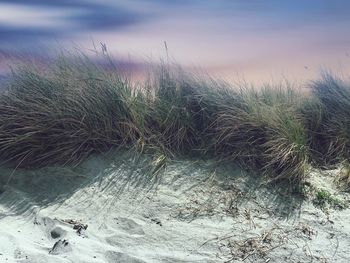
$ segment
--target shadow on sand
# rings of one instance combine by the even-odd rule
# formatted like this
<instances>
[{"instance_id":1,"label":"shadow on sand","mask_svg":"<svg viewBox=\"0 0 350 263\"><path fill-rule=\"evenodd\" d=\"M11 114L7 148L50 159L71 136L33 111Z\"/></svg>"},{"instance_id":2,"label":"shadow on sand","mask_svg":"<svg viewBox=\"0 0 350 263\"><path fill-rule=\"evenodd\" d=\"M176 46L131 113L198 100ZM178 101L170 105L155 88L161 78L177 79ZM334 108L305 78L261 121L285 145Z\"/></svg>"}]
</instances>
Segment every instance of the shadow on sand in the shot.
<instances>
[{"instance_id":1,"label":"shadow on sand","mask_svg":"<svg viewBox=\"0 0 350 263\"><path fill-rule=\"evenodd\" d=\"M14 172L8 185L3 187L3 191L0 195L0 205L6 207L12 215L17 215L54 205L58 206L73 196L78 191L82 189L89 192L82 200L76 200L75 205L85 207L92 203L94 198L104 194L110 197L110 204L117 204L118 200L122 195L126 194L137 203L147 195L156 193L159 185L166 184L175 192L180 191L186 195L196 188L201 188L205 190L209 182L216 185L217 189L228 192L234 188L244 194L238 196L237 205L243 207L253 201L257 205L269 210L270 215L290 219L298 217L303 199L300 195L294 194L286 190L288 186L282 184L276 185L264 185L263 177L251 173L245 172L240 168L229 163L215 163L214 161L202 160L197 161L187 160L170 161L167 167L158 174L152 174L152 157L144 155L137 155L133 153L119 151L97 156L93 156L76 167L50 167L33 170L27 170L19 169ZM7 168L0 168L0 185L4 186L14 170Z\"/></svg>"}]
</instances>

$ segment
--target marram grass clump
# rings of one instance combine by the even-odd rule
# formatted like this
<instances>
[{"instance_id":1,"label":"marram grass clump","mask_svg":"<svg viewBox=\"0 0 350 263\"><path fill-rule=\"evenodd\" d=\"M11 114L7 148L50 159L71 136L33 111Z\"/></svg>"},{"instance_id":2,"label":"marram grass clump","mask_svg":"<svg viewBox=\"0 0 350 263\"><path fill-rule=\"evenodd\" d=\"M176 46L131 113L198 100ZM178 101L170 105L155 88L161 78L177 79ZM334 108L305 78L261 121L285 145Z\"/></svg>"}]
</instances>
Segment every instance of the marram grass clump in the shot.
<instances>
[{"instance_id":1,"label":"marram grass clump","mask_svg":"<svg viewBox=\"0 0 350 263\"><path fill-rule=\"evenodd\" d=\"M308 148L305 129L302 120L297 111L298 106L302 99L298 92L294 91L290 88L276 88L266 87L258 91L251 89L241 89L234 97L236 99L224 106L217 114L215 121L215 143L217 153L238 161L249 167L253 167L264 172L265 174L272 175L272 179L287 179L293 181L301 181L305 175L308 165Z\"/></svg>"},{"instance_id":2,"label":"marram grass clump","mask_svg":"<svg viewBox=\"0 0 350 263\"><path fill-rule=\"evenodd\" d=\"M135 141L140 138L135 107L137 97L126 80L117 75L106 72L83 57L71 59L61 57L45 71L38 70L33 67L21 67L13 71L5 91L0 97L0 156L2 160L21 167L35 167L56 164L66 164L77 163L96 151L104 151L114 146L121 146Z\"/></svg>"},{"instance_id":3,"label":"marram grass clump","mask_svg":"<svg viewBox=\"0 0 350 263\"><path fill-rule=\"evenodd\" d=\"M149 80L146 84L147 95L151 98L148 105L151 115L146 117L148 129L151 133L148 137L153 145L157 145L169 154L181 153L183 154L190 153L196 149L199 149L202 142L202 121L201 116L204 112L200 104L201 88L200 83L189 75L181 71L181 69L170 71L168 65L163 64L155 70L153 78Z\"/></svg>"},{"instance_id":4,"label":"marram grass clump","mask_svg":"<svg viewBox=\"0 0 350 263\"><path fill-rule=\"evenodd\" d=\"M77 164L92 153L106 151L112 148L127 148L154 155L157 167L165 167L166 160L178 156L196 158L213 158L217 160L229 160L240 164L246 169L251 169L267 176L273 180L286 180L296 185L306 177L310 165L326 165L330 163L337 163L349 159L350 135L350 88L342 82L328 76L310 85L312 92L305 94L287 84L276 87L267 86L258 88L244 87L235 88L224 82L205 76L197 76L169 63L162 63L153 72L148 80L138 85L132 83L115 67L104 67L81 55L76 56L59 56L44 70L31 65L22 66L14 68L0 95L0 161L16 167L32 168L56 164Z\"/></svg>"},{"instance_id":5,"label":"marram grass clump","mask_svg":"<svg viewBox=\"0 0 350 263\"><path fill-rule=\"evenodd\" d=\"M311 86L313 102L308 104L306 117L308 125L311 149L315 160L318 165L328 167L343 161L349 161L350 157L350 87L348 83L329 74L325 74L320 80L313 82Z\"/></svg>"}]
</instances>

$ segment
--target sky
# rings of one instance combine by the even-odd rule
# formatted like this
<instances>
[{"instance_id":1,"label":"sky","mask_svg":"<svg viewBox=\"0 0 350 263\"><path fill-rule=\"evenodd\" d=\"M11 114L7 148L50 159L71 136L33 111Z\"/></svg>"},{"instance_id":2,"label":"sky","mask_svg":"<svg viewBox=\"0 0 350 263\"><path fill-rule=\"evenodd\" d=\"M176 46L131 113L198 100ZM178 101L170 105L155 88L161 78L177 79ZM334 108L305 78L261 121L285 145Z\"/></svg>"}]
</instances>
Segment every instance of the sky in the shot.
<instances>
[{"instance_id":1,"label":"sky","mask_svg":"<svg viewBox=\"0 0 350 263\"><path fill-rule=\"evenodd\" d=\"M143 65L150 61L157 61L166 55L164 41L166 41L169 56L188 69L201 70L229 81L244 80L249 82L260 83L283 79L294 81L303 81L316 78L322 70L331 70L338 74L346 74L350 68L350 1L346 0L186 0L130 0L126 1L116 0L62 0L58 1L46 0L0 0L0 70L5 71L11 57L44 57L58 48L78 48L89 55L95 44L98 50L101 43L106 44L109 53L122 61L130 61L135 64Z\"/></svg>"}]
</instances>

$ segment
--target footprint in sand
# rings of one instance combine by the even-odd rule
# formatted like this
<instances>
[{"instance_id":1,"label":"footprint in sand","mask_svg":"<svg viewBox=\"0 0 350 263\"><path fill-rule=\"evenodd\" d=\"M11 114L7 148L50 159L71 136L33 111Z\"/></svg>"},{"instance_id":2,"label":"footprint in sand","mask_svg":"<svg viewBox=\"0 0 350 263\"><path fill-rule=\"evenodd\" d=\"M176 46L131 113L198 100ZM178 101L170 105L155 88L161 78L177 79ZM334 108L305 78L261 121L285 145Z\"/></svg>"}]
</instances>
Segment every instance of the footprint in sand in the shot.
<instances>
[{"instance_id":1,"label":"footprint in sand","mask_svg":"<svg viewBox=\"0 0 350 263\"><path fill-rule=\"evenodd\" d=\"M114 219L116 222L117 226L116 226L117 228L122 230L127 233L133 235L143 235L145 234L143 229L141 225L137 224L136 222L131 219L121 217L115 218Z\"/></svg>"},{"instance_id":2,"label":"footprint in sand","mask_svg":"<svg viewBox=\"0 0 350 263\"><path fill-rule=\"evenodd\" d=\"M63 230L61 227L57 226L51 230L50 233L51 237L54 239L60 238L61 237L65 237L67 232L68 231Z\"/></svg>"},{"instance_id":3,"label":"footprint in sand","mask_svg":"<svg viewBox=\"0 0 350 263\"><path fill-rule=\"evenodd\" d=\"M110 237L108 237L106 238L106 242L110 245L114 247L121 248L122 248L128 245L126 244L125 240L121 239L120 235L114 235Z\"/></svg>"},{"instance_id":4,"label":"footprint in sand","mask_svg":"<svg viewBox=\"0 0 350 263\"><path fill-rule=\"evenodd\" d=\"M130 256L124 253L113 251L107 251L104 256L108 263L146 263L146 261Z\"/></svg>"},{"instance_id":5,"label":"footprint in sand","mask_svg":"<svg viewBox=\"0 0 350 263\"><path fill-rule=\"evenodd\" d=\"M54 244L52 248L49 252L49 254L53 255L57 255L65 253L72 251L72 248L68 240L62 240L60 239Z\"/></svg>"},{"instance_id":6,"label":"footprint in sand","mask_svg":"<svg viewBox=\"0 0 350 263\"><path fill-rule=\"evenodd\" d=\"M14 253L14 257L17 261L18 260L26 259L27 257L24 252L17 248L18 249L15 249Z\"/></svg>"}]
</instances>

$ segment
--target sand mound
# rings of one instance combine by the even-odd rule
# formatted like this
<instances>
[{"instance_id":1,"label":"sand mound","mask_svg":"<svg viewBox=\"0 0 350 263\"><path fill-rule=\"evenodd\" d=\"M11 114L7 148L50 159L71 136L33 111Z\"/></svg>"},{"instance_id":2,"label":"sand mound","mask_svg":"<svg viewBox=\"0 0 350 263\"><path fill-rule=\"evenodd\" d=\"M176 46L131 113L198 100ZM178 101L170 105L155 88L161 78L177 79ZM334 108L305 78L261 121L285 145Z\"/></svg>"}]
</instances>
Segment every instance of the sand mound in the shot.
<instances>
[{"instance_id":1,"label":"sand mound","mask_svg":"<svg viewBox=\"0 0 350 263\"><path fill-rule=\"evenodd\" d=\"M228 166L215 167L209 163L184 161L174 162L167 166L164 172L157 175L147 175L141 167L147 159L137 161L119 156L117 160L104 157L93 157L76 168L61 168L53 167L32 171L17 170L9 183L0 194L0 262L48 263L53 262L97 262L126 262L130 263L159 262L350 262L348 250L350 243L350 214L348 210L331 210L327 213L300 198L282 194L270 188L260 187L258 178L246 174L239 169ZM2 168L0 178L1 185L5 185L11 170Z\"/></svg>"}]
</instances>

